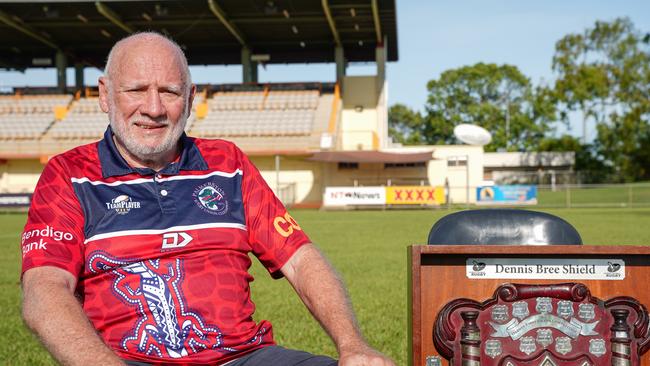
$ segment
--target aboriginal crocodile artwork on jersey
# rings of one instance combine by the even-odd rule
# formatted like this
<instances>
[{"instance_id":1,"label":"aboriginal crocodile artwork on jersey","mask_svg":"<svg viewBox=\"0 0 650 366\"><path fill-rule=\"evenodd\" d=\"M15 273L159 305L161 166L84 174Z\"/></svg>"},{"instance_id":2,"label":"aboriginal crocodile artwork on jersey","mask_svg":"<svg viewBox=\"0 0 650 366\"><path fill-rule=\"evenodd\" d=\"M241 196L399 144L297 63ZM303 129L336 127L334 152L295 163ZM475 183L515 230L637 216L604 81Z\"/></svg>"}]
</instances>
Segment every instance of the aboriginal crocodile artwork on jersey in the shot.
<instances>
[{"instance_id":1,"label":"aboriginal crocodile artwork on jersey","mask_svg":"<svg viewBox=\"0 0 650 366\"><path fill-rule=\"evenodd\" d=\"M183 278L182 260L176 259L161 268L159 260L149 260L135 262L112 257L104 252L95 252L89 256L89 269L94 273L110 271L115 277L112 287L113 293L125 303L136 308L137 318L131 331L123 337L120 346L126 351L164 358L179 358L209 348L231 353L234 349L223 346L222 339L223 335L219 328L205 323L200 314L190 310L187 305L181 289ZM134 280L133 275L137 275L139 280ZM132 284L140 282L137 288Z\"/></svg>"}]
</instances>

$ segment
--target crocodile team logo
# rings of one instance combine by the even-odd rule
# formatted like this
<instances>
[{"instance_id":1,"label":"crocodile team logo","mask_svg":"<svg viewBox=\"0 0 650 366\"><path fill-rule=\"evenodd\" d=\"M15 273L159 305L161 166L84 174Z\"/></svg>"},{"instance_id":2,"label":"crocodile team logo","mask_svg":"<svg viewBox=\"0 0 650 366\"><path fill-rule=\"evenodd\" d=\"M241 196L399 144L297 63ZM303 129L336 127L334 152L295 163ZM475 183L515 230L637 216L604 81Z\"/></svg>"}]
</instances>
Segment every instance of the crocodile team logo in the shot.
<instances>
[{"instance_id":1,"label":"crocodile team logo","mask_svg":"<svg viewBox=\"0 0 650 366\"><path fill-rule=\"evenodd\" d=\"M198 206L206 212L215 215L225 215L228 209L228 203L223 189L213 183L209 182L199 186L193 191L193 199Z\"/></svg>"}]
</instances>

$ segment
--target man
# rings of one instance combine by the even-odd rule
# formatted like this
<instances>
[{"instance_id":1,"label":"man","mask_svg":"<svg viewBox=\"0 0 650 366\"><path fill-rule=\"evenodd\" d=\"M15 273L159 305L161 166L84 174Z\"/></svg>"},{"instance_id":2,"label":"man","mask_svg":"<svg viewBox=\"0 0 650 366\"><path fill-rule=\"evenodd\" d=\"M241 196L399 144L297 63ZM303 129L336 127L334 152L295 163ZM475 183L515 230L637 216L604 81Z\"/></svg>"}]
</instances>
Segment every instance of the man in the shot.
<instances>
[{"instance_id":1,"label":"man","mask_svg":"<svg viewBox=\"0 0 650 366\"><path fill-rule=\"evenodd\" d=\"M124 364L217 365L336 365L335 359L275 347L270 323L263 321L257 324L251 320L254 308L249 296L249 251L255 254L275 278L285 276L336 344L340 365L394 365L389 359L369 347L360 334L343 286L329 265L270 190L246 156L230 142L190 138L183 133L196 89L191 83L186 57L175 43L156 33L138 33L117 43L109 54L105 76L99 79L100 107L109 114L110 125L102 141L73 149L50 160L39 181L22 238L23 262L23 318L55 358L64 365L120 365Z\"/></svg>"}]
</instances>

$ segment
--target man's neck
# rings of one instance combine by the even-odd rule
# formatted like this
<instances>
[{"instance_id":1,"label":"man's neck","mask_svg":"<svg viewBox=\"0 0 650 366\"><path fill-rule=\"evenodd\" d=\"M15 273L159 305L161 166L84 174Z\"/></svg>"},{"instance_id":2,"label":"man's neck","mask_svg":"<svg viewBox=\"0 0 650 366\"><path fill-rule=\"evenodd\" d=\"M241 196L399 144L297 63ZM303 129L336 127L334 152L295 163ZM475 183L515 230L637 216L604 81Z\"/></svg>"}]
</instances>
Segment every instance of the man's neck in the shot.
<instances>
[{"instance_id":1,"label":"man's neck","mask_svg":"<svg viewBox=\"0 0 650 366\"><path fill-rule=\"evenodd\" d=\"M128 165L133 168L148 168L157 172L162 170L169 164L177 159L180 153L180 141L174 150L158 154L154 154L149 157L142 159L132 154L120 145L116 140L115 136L113 136L113 140L118 151L125 160Z\"/></svg>"}]
</instances>

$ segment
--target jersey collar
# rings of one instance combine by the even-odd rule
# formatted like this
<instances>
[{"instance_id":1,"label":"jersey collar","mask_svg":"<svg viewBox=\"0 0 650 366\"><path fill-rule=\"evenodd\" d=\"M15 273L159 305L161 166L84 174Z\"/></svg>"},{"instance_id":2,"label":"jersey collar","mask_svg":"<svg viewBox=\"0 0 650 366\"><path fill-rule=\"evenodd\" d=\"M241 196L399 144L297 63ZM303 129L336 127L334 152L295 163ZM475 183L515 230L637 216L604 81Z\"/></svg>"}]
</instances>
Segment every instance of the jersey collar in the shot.
<instances>
[{"instance_id":1,"label":"jersey collar","mask_svg":"<svg viewBox=\"0 0 650 366\"><path fill-rule=\"evenodd\" d=\"M106 178L114 176L120 176L135 173L142 175L151 175L156 173L153 169L147 168L134 168L130 166L120 154L112 138L113 134L109 125L103 138L98 144L98 153L102 171L102 176ZM179 161L170 163L158 173L165 175L174 175L178 174L179 170L208 170L208 166L192 138L191 139L184 132L180 138L182 145L182 149Z\"/></svg>"}]
</instances>

